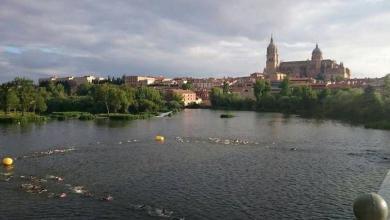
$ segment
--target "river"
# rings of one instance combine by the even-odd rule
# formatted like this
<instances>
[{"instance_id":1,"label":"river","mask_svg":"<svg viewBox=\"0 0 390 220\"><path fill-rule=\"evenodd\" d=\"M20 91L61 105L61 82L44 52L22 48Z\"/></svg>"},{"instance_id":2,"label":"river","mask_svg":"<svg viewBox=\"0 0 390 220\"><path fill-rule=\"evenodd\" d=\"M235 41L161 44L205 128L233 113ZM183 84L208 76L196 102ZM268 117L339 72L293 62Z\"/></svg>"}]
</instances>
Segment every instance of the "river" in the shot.
<instances>
[{"instance_id":1,"label":"river","mask_svg":"<svg viewBox=\"0 0 390 220\"><path fill-rule=\"evenodd\" d=\"M320 121L273 113L240 112L230 111L238 117L227 119L220 119L221 111L187 109L171 117L131 121L51 121L44 124L14 125L0 125L0 158L9 155L17 158L13 168L0 167L0 219L279 219L353 219L352 203L358 194L377 191L390 166L390 132L363 128L328 120ZM165 136L165 142L161 143L154 140L155 135ZM33 189L27 184L39 185L38 189Z\"/></svg>"}]
</instances>

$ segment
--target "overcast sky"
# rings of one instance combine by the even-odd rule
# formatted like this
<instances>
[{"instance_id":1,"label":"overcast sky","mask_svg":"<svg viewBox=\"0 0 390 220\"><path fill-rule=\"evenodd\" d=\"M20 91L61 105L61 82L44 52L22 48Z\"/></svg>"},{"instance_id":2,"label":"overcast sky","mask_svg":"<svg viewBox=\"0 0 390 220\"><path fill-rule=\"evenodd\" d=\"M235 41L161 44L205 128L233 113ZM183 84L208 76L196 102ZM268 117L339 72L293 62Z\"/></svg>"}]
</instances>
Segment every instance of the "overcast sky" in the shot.
<instances>
[{"instance_id":1,"label":"overcast sky","mask_svg":"<svg viewBox=\"0 0 390 220\"><path fill-rule=\"evenodd\" d=\"M35 79L55 74L60 75L85 75L91 73L103 76L112 75L119 76L126 74L181 76L213 76L244 75L263 70L265 62L266 47L272 32L279 50L280 58L284 61L309 59L317 41L325 58L335 59L351 69L354 77L378 77L390 72L390 1L383 0L222 0L72 0L57 1L53 0L1 0L0 15L0 81L10 80L18 75Z\"/></svg>"}]
</instances>

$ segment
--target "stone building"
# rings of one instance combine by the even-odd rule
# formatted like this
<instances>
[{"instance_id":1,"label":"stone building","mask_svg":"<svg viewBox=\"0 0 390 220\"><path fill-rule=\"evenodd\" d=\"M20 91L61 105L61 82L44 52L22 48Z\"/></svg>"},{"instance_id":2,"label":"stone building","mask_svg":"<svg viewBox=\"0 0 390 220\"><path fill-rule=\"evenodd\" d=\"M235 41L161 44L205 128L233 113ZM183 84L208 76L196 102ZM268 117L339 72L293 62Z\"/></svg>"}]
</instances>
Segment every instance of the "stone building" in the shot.
<instances>
[{"instance_id":1,"label":"stone building","mask_svg":"<svg viewBox=\"0 0 390 220\"><path fill-rule=\"evenodd\" d=\"M126 85L128 85L136 87L143 86L147 86L155 83L156 79L155 77L137 76L124 76L124 79L123 79Z\"/></svg>"},{"instance_id":2,"label":"stone building","mask_svg":"<svg viewBox=\"0 0 390 220\"><path fill-rule=\"evenodd\" d=\"M336 61L329 59L323 59L322 51L320 49L317 44L315 48L312 53L311 60L299 61L279 62L279 56L277 47L274 42L272 37L269 45L267 48L267 55L266 66L264 70L264 73L269 76L274 74L281 73L287 74L290 77L308 77L321 79L326 80L349 79L351 76L351 72L348 68L344 67L343 63L338 64Z\"/></svg>"},{"instance_id":3,"label":"stone building","mask_svg":"<svg viewBox=\"0 0 390 220\"><path fill-rule=\"evenodd\" d=\"M196 93L190 90L175 89L171 89L173 90L168 91L173 94L177 94L182 96L182 100L184 104L184 106L188 106L188 105L193 103L200 104L201 104L202 100L197 98L197 97Z\"/></svg>"}]
</instances>

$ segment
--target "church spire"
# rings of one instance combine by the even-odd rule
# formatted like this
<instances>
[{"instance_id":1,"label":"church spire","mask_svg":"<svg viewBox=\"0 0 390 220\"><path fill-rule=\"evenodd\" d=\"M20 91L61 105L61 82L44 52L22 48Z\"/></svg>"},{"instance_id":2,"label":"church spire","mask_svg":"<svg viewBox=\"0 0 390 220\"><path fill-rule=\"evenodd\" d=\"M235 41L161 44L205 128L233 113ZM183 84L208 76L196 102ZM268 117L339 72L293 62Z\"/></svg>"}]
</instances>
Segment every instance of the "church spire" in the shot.
<instances>
[{"instance_id":1,"label":"church spire","mask_svg":"<svg viewBox=\"0 0 390 220\"><path fill-rule=\"evenodd\" d=\"M267 54L266 67L264 71L264 73L268 74L272 74L276 72L279 66L279 59L278 50L273 40L273 34L271 34L271 37L270 42L267 48Z\"/></svg>"}]
</instances>

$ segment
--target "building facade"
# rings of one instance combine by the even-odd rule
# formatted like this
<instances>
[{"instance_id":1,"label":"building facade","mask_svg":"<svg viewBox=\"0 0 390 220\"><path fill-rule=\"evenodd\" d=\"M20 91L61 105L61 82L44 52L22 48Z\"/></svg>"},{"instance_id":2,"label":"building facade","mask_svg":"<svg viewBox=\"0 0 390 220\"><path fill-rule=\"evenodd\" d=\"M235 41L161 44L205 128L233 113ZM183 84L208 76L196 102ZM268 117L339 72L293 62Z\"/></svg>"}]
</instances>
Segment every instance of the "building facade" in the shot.
<instances>
[{"instance_id":1,"label":"building facade","mask_svg":"<svg viewBox=\"0 0 390 220\"><path fill-rule=\"evenodd\" d=\"M124 82L126 85L135 86L133 87L145 86L150 85L155 83L156 79L157 78L152 77L138 76L124 76Z\"/></svg>"},{"instance_id":2,"label":"building facade","mask_svg":"<svg viewBox=\"0 0 390 220\"><path fill-rule=\"evenodd\" d=\"M169 91L174 94L180 95L182 96L182 100L184 104L184 106L188 106L188 105L193 103L200 104L201 104L202 100L201 99L197 99L197 97L196 93L190 90L174 89L173 89Z\"/></svg>"},{"instance_id":3,"label":"building facade","mask_svg":"<svg viewBox=\"0 0 390 220\"><path fill-rule=\"evenodd\" d=\"M267 48L267 55L266 66L264 70L264 73L269 76L273 74L282 73L287 75L290 77L305 77L316 78L324 80L351 79L351 72L349 68L346 68L342 62L340 64L333 60L329 59L323 59L322 51L320 49L317 44L315 48L312 52L311 60L299 61L279 62L279 56L277 47L274 42L272 37L269 45Z\"/></svg>"}]
</instances>

